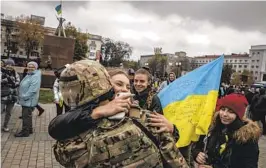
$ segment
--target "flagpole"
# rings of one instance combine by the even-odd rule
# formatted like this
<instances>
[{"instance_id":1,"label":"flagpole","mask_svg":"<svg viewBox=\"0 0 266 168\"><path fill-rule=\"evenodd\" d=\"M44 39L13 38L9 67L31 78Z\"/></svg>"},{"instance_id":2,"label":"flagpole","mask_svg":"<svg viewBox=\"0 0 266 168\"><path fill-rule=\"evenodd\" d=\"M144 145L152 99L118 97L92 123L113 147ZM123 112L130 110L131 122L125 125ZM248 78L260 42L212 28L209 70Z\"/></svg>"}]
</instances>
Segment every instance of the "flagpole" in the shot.
<instances>
[{"instance_id":1,"label":"flagpole","mask_svg":"<svg viewBox=\"0 0 266 168\"><path fill-rule=\"evenodd\" d=\"M60 1L61 7L61 21L62 19L61 23L62 25L61 26L64 38L65 36L66 38L66 36L63 24L64 20L63 19L63 13L62 15L63 11L62 8L63 10L62 5L62 0Z\"/></svg>"},{"instance_id":2,"label":"flagpole","mask_svg":"<svg viewBox=\"0 0 266 168\"><path fill-rule=\"evenodd\" d=\"M60 0L61 10L61 18L63 16L62 13L63 12L62 7L62 0Z\"/></svg>"}]
</instances>

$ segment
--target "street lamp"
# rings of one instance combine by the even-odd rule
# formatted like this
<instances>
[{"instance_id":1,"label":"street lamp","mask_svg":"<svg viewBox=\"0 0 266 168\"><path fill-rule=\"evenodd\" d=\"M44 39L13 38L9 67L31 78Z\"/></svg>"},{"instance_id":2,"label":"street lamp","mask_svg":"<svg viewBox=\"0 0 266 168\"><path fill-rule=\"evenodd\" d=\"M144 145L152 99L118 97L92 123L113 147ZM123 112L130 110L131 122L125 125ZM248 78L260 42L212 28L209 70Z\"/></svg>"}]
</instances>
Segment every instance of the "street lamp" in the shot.
<instances>
[{"instance_id":1,"label":"street lamp","mask_svg":"<svg viewBox=\"0 0 266 168\"><path fill-rule=\"evenodd\" d=\"M9 59L10 55L11 53L12 55L12 50L8 49L7 52L7 56Z\"/></svg>"},{"instance_id":2,"label":"street lamp","mask_svg":"<svg viewBox=\"0 0 266 168\"><path fill-rule=\"evenodd\" d=\"M181 66L181 62L176 62L176 66Z\"/></svg>"},{"instance_id":3,"label":"street lamp","mask_svg":"<svg viewBox=\"0 0 266 168\"><path fill-rule=\"evenodd\" d=\"M181 67L182 63L180 62L176 62L176 66L178 67L177 70L177 74L179 78L181 76L182 66ZM180 75L179 73L180 71Z\"/></svg>"},{"instance_id":4,"label":"street lamp","mask_svg":"<svg viewBox=\"0 0 266 168\"><path fill-rule=\"evenodd\" d=\"M7 50L7 55L8 59L11 51L10 48L10 42L11 38L10 40L11 28L10 27L6 27L6 36Z\"/></svg>"}]
</instances>

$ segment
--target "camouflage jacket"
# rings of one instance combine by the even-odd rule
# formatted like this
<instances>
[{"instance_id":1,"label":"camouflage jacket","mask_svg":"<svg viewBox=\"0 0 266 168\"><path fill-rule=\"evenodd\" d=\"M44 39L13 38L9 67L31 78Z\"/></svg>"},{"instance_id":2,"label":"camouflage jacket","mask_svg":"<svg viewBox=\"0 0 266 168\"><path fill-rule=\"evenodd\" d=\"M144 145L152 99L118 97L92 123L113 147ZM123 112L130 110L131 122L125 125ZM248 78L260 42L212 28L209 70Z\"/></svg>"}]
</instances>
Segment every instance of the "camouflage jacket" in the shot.
<instances>
[{"instance_id":1,"label":"camouflage jacket","mask_svg":"<svg viewBox=\"0 0 266 168\"><path fill-rule=\"evenodd\" d=\"M135 107L130 110L129 116L119 121L103 119L99 122L96 129L92 129L73 138L61 141L57 141L53 148L56 160L62 165L66 167L94 167L98 168L107 167L124 167L129 168L134 167L153 168L162 168L166 167L181 168L188 168L185 160L175 145L175 141L170 133L164 133L156 134L156 127L149 127L146 118L146 114L150 112Z\"/></svg>"}]
</instances>

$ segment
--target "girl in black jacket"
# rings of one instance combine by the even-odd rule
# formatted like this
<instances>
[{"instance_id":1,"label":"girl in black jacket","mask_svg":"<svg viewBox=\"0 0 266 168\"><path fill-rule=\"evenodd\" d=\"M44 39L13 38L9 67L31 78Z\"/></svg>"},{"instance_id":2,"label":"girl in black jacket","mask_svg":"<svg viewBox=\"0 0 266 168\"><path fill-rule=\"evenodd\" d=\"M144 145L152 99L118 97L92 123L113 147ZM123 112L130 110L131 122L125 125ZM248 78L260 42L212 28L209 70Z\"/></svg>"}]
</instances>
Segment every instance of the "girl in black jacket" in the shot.
<instances>
[{"instance_id":1,"label":"girl in black jacket","mask_svg":"<svg viewBox=\"0 0 266 168\"><path fill-rule=\"evenodd\" d=\"M259 155L258 140L261 134L261 130L256 123L250 120L243 118L247 104L239 94L230 94L222 99L220 103L220 110L215 114L214 119L209 132L207 136L201 136L199 141L195 145L192 153L195 161L199 164L199 168L258 168L258 157Z\"/></svg>"},{"instance_id":2,"label":"girl in black jacket","mask_svg":"<svg viewBox=\"0 0 266 168\"><path fill-rule=\"evenodd\" d=\"M176 139L177 141L179 138L179 133L176 127L166 119L163 115L163 111L160 100L158 96L152 92L151 85L151 81L152 77L148 70L141 68L135 72L133 92L135 95L134 99L136 104L138 104L141 108L146 109L153 112L154 113L150 114L150 118L151 126L154 126L159 128L158 132L164 132L164 131L172 133Z\"/></svg>"}]
</instances>

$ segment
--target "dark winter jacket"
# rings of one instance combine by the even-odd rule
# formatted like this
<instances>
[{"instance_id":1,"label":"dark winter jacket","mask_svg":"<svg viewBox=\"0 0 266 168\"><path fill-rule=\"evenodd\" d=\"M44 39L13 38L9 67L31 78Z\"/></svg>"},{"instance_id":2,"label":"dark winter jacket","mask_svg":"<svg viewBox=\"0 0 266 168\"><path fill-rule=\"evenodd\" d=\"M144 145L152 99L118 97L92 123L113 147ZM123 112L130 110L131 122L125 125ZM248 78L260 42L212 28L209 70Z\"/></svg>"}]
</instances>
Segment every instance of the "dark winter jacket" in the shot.
<instances>
[{"instance_id":1,"label":"dark winter jacket","mask_svg":"<svg viewBox=\"0 0 266 168\"><path fill-rule=\"evenodd\" d=\"M155 94L153 94L151 93L151 89L147 88L149 89L147 89L140 93L137 93L134 89L133 92L135 95L134 100L138 100L139 102L139 106L144 109L146 109L150 111L154 111L160 114L163 114L163 111L159 97ZM174 126L174 130L173 135L175 138L177 142L179 138L179 132L175 125Z\"/></svg>"},{"instance_id":2,"label":"dark winter jacket","mask_svg":"<svg viewBox=\"0 0 266 168\"><path fill-rule=\"evenodd\" d=\"M92 112L95 108L99 106L99 102L110 99L113 97L113 90L109 91L109 92L90 102L72 109L66 113L57 116L49 123L48 130L50 136L57 140L64 140L70 138L71 138L82 133L90 128L92 128L96 126L99 120L96 120L91 117Z\"/></svg>"},{"instance_id":3,"label":"dark winter jacket","mask_svg":"<svg viewBox=\"0 0 266 168\"><path fill-rule=\"evenodd\" d=\"M92 128L95 127L99 120L95 120L91 118L91 114L94 107L90 106L87 107L81 107L74 109L73 109L68 112L61 115L59 115L52 120L49 125L48 128L49 135L53 138L57 140L64 140L70 138L71 138L82 133L88 129L88 128Z\"/></svg>"},{"instance_id":4,"label":"dark winter jacket","mask_svg":"<svg viewBox=\"0 0 266 168\"><path fill-rule=\"evenodd\" d=\"M139 93L137 93L133 88L133 93L135 94L134 99L135 101L136 99L139 103L139 106L144 109L150 110L151 111L155 111L161 114L163 114L163 110L159 99L157 95L153 93L152 92L150 88L146 89L143 92Z\"/></svg>"},{"instance_id":5,"label":"dark winter jacket","mask_svg":"<svg viewBox=\"0 0 266 168\"><path fill-rule=\"evenodd\" d=\"M256 93L250 92L252 91L247 91L247 94L246 92L245 96L249 104L250 105L255 94Z\"/></svg>"},{"instance_id":6,"label":"dark winter jacket","mask_svg":"<svg viewBox=\"0 0 266 168\"><path fill-rule=\"evenodd\" d=\"M257 124L250 120L246 119L242 121L234 121L237 126L233 126L229 127L227 133L220 133L210 131L209 136L201 136L199 141L195 145L192 150L192 154L195 161L198 154L203 151L206 141L207 143L206 148L206 152L208 156L207 160L208 164L213 166L213 168L257 168L258 166L259 149L258 144L258 140L261 134L261 130ZM224 151L220 154L221 147L222 149L222 144L226 144ZM211 127L212 129L217 124L214 122ZM227 141L224 134L226 134L229 139ZM214 121L217 121L217 114Z\"/></svg>"},{"instance_id":7,"label":"dark winter jacket","mask_svg":"<svg viewBox=\"0 0 266 168\"><path fill-rule=\"evenodd\" d=\"M252 115L252 120L255 121L259 121L263 115L263 112L261 112L266 104L263 100L264 99L260 97L262 96L258 93L253 97L250 107L250 111ZM258 105L259 104L261 105Z\"/></svg>"},{"instance_id":8,"label":"dark winter jacket","mask_svg":"<svg viewBox=\"0 0 266 168\"><path fill-rule=\"evenodd\" d=\"M18 98L18 94L17 89L19 85L20 81L20 78L18 74L15 70L8 70L4 68L1 68L1 101L3 104L8 103L14 103L16 102Z\"/></svg>"},{"instance_id":9,"label":"dark winter jacket","mask_svg":"<svg viewBox=\"0 0 266 168\"><path fill-rule=\"evenodd\" d=\"M264 95L260 95L258 98L258 100L254 107L254 111L256 111L261 117L265 117L266 113L266 94L262 94Z\"/></svg>"}]
</instances>

